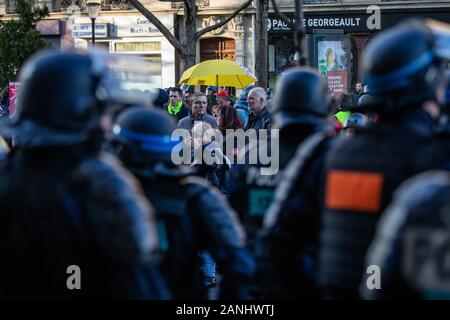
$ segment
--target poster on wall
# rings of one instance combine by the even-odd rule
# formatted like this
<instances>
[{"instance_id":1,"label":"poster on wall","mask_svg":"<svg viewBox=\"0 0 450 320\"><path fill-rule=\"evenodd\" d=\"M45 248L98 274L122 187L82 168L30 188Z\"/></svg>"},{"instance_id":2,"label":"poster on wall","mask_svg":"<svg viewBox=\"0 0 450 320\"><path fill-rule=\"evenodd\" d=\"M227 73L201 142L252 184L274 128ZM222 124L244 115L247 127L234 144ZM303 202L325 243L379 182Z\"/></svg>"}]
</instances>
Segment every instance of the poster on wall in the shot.
<instances>
[{"instance_id":1,"label":"poster on wall","mask_svg":"<svg viewBox=\"0 0 450 320\"><path fill-rule=\"evenodd\" d=\"M316 62L318 70L328 81L330 92L335 93L347 93L349 90L349 71L350 73L349 60L350 50L348 41L345 37L344 39L338 39L334 40L322 39L317 42L317 58Z\"/></svg>"},{"instance_id":2,"label":"poster on wall","mask_svg":"<svg viewBox=\"0 0 450 320\"><path fill-rule=\"evenodd\" d=\"M19 82L10 82L9 85L9 115L11 116L14 114L15 110L17 94L19 89Z\"/></svg>"},{"instance_id":3,"label":"poster on wall","mask_svg":"<svg viewBox=\"0 0 450 320\"><path fill-rule=\"evenodd\" d=\"M349 88L348 85L348 73L345 71L329 71L327 77L328 81L329 91L333 93L347 93Z\"/></svg>"}]
</instances>

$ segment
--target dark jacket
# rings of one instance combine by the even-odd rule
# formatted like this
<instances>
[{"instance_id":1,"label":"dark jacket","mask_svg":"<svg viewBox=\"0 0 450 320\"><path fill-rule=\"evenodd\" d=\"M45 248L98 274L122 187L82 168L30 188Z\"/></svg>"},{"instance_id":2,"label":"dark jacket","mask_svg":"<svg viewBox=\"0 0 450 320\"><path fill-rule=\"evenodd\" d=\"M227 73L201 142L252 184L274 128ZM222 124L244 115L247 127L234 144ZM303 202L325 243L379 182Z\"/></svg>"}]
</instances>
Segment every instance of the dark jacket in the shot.
<instances>
[{"instance_id":1,"label":"dark jacket","mask_svg":"<svg viewBox=\"0 0 450 320\"><path fill-rule=\"evenodd\" d=\"M170 115L176 118L176 121L179 121L184 118L190 114L190 112L189 108L186 107L184 103L182 105L179 112L175 115L170 114L168 111L168 103L164 105L164 110Z\"/></svg>"},{"instance_id":2,"label":"dark jacket","mask_svg":"<svg viewBox=\"0 0 450 320\"><path fill-rule=\"evenodd\" d=\"M226 184L227 178L231 168L230 162L226 155L223 152L219 145L214 140L208 144L202 146L202 156L201 163L194 166L197 171L197 174L205 178L213 185L226 194L228 192ZM196 155L193 151L193 161L195 160L196 156L200 156L200 154Z\"/></svg>"},{"instance_id":3,"label":"dark jacket","mask_svg":"<svg viewBox=\"0 0 450 320\"><path fill-rule=\"evenodd\" d=\"M448 255L448 217L450 205L450 176L448 172L435 170L420 174L409 179L395 192L393 201L384 213L377 227L377 231L373 241L368 251L365 267L376 265L380 268L380 288L370 290L367 286L367 275L361 280L360 291L364 299L446 299L450 297L445 256Z\"/></svg>"},{"instance_id":4,"label":"dark jacket","mask_svg":"<svg viewBox=\"0 0 450 320\"><path fill-rule=\"evenodd\" d=\"M276 189L273 201L264 218L264 228L261 232L255 250L258 268L258 282L261 287L263 298L282 299L319 299L320 295L317 283L317 267L318 235L320 227L320 178L323 168L325 156L331 140L331 135L325 131L308 137L303 142L297 149L293 157L279 177L279 183Z\"/></svg>"},{"instance_id":5,"label":"dark jacket","mask_svg":"<svg viewBox=\"0 0 450 320\"><path fill-rule=\"evenodd\" d=\"M440 167L444 161L442 152L433 149L435 137L434 132L435 125L433 120L423 109L417 108L404 113L390 116L384 115L380 123L369 127L356 129L354 136L339 136L332 144L325 164L322 190L326 190L323 200L321 242L319 265L320 281L330 298L338 297L357 298L359 285L364 272L364 260L367 249L373 237L379 217L391 200L394 190L406 179L420 172Z\"/></svg>"},{"instance_id":6,"label":"dark jacket","mask_svg":"<svg viewBox=\"0 0 450 320\"><path fill-rule=\"evenodd\" d=\"M207 95L207 113L210 115L212 115L212 109L216 104L217 106L217 101L216 96L212 95Z\"/></svg>"},{"instance_id":7,"label":"dark jacket","mask_svg":"<svg viewBox=\"0 0 450 320\"><path fill-rule=\"evenodd\" d=\"M232 169L228 185L230 202L238 213L246 229L248 237L252 242L255 238L257 233L262 227L263 220L266 213L273 200L276 186L280 183L280 179L282 175L282 171L293 157L299 145L309 136L317 132L324 130L324 125L317 121L316 125L304 124L292 124L280 129L279 145L278 149L279 171L273 175L261 175L260 169L266 165L259 164L251 164L247 160L245 164L237 164ZM252 152L257 152L257 148L253 146L254 150L246 150L248 154ZM271 141L268 144L268 150L271 150ZM273 157L278 156L274 152ZM249 160L248 155L245 159Z\"/></svg>"},{"instance_id":8,"label":"dark jacket","mask_svg":"<svg viewBox=\"0 0 450 320\"><path fill-rule=\"evenodd\" d=\"M217 128L217 122L216 118L205 113L204 115L199 117L194 117L190 112L189 115L181 119L178 123L178 128L182 129L191 130L196 122L199 121L203 121L209 123L212 127L213 128Z\"/></svg>"},{"instance_id":9,"label":"dark jacket","mask_svg":"<svg viewBox=\"0 0 450 320\"><path fill-rule=\"evenodd\" d=\"M266 107L264 107L257 115L253 113L251 114L250 115L246 126L245 129L256 129L254 130L266 129L270 130L272 125L272 117L270 113Z\"/></svg>"},{"instance_id":10,"label":"dark jacket","mask_svg":"<svg viewBox=\"0 0 450 320\"><path fill-rule=\"evenodd\" d=\"M6 276L0 282L0 295L4 298L107 298L156 299L168 297L153 256L158 242L153 210L132 176L127 172L110 156L93 153L86 154L85 150L81 147L42 148L31 150L14 150L0 165L0 203L2 210L0 217L0 273ZM81 269L81 290L69 290L66 284L71 274L65 271L74 264Z\"/></svg>"},{"instance_id":11,"label":"dark jacket","mask_svg":"<svg viewBox=\"0 0 450 320\"><path fill-rule=\"evenodd\" d=\"M220 299L250 299L251 282L254 270L254 263L248 252L244 249L245 243L245 235L235 213L227 203L224 196L202 178L192 176L192 172L186 172L179 168L174 168L160 163L149 169L146 175L138 175L148 197L155 207L161 236L160 249L163 259L162 270L176 299L207 299L200 272L200 266L202 261L197 253L201 250L206 250L210 252L217 263L223 276L221 284Z\"/></svg>"}]
</instances>

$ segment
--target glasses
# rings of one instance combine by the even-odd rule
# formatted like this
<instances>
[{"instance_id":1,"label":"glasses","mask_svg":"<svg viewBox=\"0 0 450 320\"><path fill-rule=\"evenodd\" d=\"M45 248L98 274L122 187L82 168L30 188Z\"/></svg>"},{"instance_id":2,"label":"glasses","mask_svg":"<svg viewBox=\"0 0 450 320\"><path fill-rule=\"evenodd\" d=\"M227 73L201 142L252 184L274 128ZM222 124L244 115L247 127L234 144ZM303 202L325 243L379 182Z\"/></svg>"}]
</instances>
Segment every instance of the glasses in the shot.
<instances>
[{"instance_id":1,"label":"glasses","mask_svg":"<svg viewBox=\"0 0 450 320\"><path fill-rule=\"evenodd\" d=\"M169 95L169 98L177 98L180 96L176 95Z\"/></svg>"}]
</instances>

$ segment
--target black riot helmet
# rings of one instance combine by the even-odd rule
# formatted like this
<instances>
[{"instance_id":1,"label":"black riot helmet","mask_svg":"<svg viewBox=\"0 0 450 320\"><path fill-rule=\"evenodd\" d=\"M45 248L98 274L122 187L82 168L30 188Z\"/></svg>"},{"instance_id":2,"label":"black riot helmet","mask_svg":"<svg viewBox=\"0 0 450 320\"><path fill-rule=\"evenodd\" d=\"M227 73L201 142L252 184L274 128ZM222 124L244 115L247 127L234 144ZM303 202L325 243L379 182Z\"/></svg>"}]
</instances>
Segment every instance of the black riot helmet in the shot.
<instances>
[{"instance_id":1,"label":"black riot helmet","mask_svg":"<svg viewBox=\"0 0 450 320\"><path fill-rule=\"evenodd\" d=\"M441 107L444 113L449 114L450 114L450 70L446 70L444 77L438 92L438 99Z\"/></svg>"},{"instance_id":2,"label":"black riot helmet","mask_svg":"<svg viewBox=\"0 0 450 320\"><path fill-rule=\"evenodd\" d=\"M382 98L384 103L376 105L377 112L390 112L420 106L422 102L436 99L436 90L442 75L442 58L439 54L436 44L436 36L423 20L410 20L381 33L370 42L364 51L363 68L365 75L365 82L368 87L369 94L378 100Z\"/></svg>"},{"instance_id":3,"label":"black riot helmet","mask_svg":"<svg viewBox=\"0 0 450 320\"><path fill-rule=\"evenodd\" d=\"M151 109L141 106L136 106L128 109L118 116L117 120L113 128L112 146L116 154L127 167L131 169L143 169L159 162L169 162L174 147L179 143L179 139L170 137L176 128L176 122L166 113L159 109Z\"/></svg>"},{"instance_id":4,"label":"black riot helmet","mask_svg":"<svg viewBox=\"0 0 450 320\"><path fill-rule=\"evenodd\" d=\"M6 136L12 136L17 145L27 148L50 146L62 146L78 144L88 140L99 133L99 119L106 106L115 103L125 103L131 96L131 91L127 94L125 89L125 83L120 78L126 78L123 66L113 60L113 56L97 53L65 52L44 52L36 55L26 62L19 75L20 86L16 106L16 111L11 121L0 126L0 133Z\"/></svg>"},{"instance_id":5,"label":"black riot helmet","mask_svg":"<svg viewBox=\"0 0 450 320\"><path fill-rule=\"evenodd\" d=\"M280 128L292 123L317 123L318 119L326 118L331 112L331 99L328 90L327 84L320 74L314 69L307 67L297 67L289 69L281 75L276 87L276 93L272 105L272 112L274 116L276 126Z\"/></svg>"}]
</instances>

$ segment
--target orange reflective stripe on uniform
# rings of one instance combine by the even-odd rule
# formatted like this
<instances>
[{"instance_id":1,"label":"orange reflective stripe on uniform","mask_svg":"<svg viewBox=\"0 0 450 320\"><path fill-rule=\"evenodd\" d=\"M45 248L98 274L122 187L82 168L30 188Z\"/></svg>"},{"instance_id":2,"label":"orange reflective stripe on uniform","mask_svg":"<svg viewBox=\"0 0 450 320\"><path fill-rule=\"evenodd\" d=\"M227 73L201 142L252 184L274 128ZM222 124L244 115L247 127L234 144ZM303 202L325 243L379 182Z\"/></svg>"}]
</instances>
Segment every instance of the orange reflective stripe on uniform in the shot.
<instances>
[{"instance_id":1,"label":"orange reflective stripe on uniform","mask_svg":"<svg viewBox=\"0 0 450 320\"><path fill-rule=\"evenodd\" d=\"M373 213L378 213L381 209L382 192L384 180L384 175L377 173L373 173L349 171L345 171L331 170L327 177L325 200L325 205L327 209L338 210L346 210Z\"/></svg>"}]
</instances>

